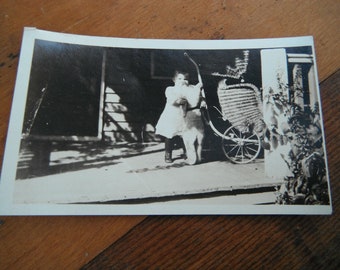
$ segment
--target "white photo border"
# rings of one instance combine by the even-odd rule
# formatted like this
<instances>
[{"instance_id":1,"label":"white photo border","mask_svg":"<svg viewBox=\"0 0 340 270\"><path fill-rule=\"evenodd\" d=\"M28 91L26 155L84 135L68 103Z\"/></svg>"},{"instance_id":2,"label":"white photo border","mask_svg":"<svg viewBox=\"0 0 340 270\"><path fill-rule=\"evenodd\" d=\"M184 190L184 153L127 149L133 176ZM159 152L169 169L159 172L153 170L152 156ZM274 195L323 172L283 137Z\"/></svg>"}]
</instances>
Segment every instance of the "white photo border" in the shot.
<instances>
[{"instance_id":1,"label":"white photo border","mask_svg":"<svg viewBox=\"0 0 340 270\"><path fill-rule=\"evenodd\" d=\"M102 37L75 35L40 30L30 27L25 27L24 32L16 81L5 149L0 182L0 215L7 215L328 215L332 213L331 198L330 205L315 205L311 206L303 205L221 205L211 204L195 205L189 202L182 201L178 203L165 204L165 203L117 205L71 204L13 204L13 198L16 172L24 117L24 112L34 47L34 43L36 39L73 44L108 47L148 49L209 49L214 50L241 49L276 48L289 47L312 46L314 62L316 63L313 38L312 36L265 39L239 40L185 40L141 39ZM326 168L329 186L328 166L326 155ZM314 67L317 81L317 69L315 64ZM321 114L321 121L323 129L323 120ZM318 90L318 97L320 102L320 94ZM325 143L324 131L323 138Z\"/></svg>"}]
</instances>

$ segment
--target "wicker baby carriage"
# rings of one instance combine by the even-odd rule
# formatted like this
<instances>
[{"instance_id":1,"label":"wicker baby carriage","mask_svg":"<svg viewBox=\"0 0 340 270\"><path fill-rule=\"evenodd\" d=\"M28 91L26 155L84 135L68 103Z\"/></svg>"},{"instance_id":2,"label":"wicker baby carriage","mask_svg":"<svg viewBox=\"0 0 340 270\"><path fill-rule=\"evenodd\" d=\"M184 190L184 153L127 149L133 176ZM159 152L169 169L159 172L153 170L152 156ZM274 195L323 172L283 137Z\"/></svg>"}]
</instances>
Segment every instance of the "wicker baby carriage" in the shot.
<instances>
[{"instance_id":1,"label":"wicker baby carriage","mask_svg":"<svg viewBox=\"0 0 340 270\"><path fill-rule=\"evenodd\" d=\"M220 103L221 111L217 109L221 115L223 120L229 122L230 124L223 134L214 125L209 114L208 104L206 104L206 112L205 117L207 122L216 135L222 138L222 148L224 153L229 160L234 163L240 163L242 164L251 162L259 156L261 149L261 139L265 130L265 125L263 120L262 109L261 93L255 85L248 83L243 83L230 85L226 85L226 79L220 81L217 91L218 98ZM226 74L212 73L213 76L224 77L230 77L236 79L240 79L241 75L246 72L248 60L249 51L244 51L244 60L236 58L236 68L227 67ZM202 81L200 74L198 65L187 53L183 53L195 66L198 74L199 80ZM205 100L206 97L204 89L202 89L202 95Z\"/></svg>"},{"instance_id":2,"label":"wicker baby carriage","mask_svg":"<svg viewBox=\"0 0 340 270\"><path fill-rule=\"evenodd\" d=\"M255 159L259 155L261 148L261 138L265 129L265 125L263 120L261 94L257 87L252 84L245 83L230 85L225 84L219 85L217 93L221 109L220 113L224 121L229 121L230 126L224 133L222 137L222 148L226 156L234 163L247 163Z\"/></svg>"}]
</instances>

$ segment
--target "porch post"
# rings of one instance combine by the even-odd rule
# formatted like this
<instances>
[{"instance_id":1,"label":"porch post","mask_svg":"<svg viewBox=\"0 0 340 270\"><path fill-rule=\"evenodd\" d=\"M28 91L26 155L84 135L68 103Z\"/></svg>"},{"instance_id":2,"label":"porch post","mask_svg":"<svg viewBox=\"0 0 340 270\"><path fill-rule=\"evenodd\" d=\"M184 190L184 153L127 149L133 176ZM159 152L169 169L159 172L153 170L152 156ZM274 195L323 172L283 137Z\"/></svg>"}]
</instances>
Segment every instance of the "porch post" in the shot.
<instances>
[{"instance_id":1,"label":"porch post","mask_svg":"<svg viewBox=\"0 0 340 270\"><path fill-rule=\"evenodd\" d=\"M281 117L281 115L275 115L273 111L273 106L271 106L269 93L271 92L275 94L282 92L283 95L288 101L289 93L288 87L282 87L288 85L288 71L286 49L265 49L261 51L262 86L263 90L263 108L264 120L269 129L277 124L277 119ZM292 175L284 158L287 157L290 147L286 144L279 141L276 145L272 143L270 150L265 150L265 176L272 179L279 180L283 180L285 176Z\"/></svg>"}]
</instances>

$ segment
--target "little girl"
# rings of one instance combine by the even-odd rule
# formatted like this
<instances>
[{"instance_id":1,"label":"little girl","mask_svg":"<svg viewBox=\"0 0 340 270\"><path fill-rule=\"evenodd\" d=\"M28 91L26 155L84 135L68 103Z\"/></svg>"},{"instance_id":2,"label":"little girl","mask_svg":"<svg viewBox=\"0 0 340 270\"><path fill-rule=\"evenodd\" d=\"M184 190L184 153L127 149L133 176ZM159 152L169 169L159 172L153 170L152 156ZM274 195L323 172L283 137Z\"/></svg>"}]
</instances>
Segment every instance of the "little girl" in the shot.
<instances>
[{"instance_id":1,"label":"little girl","mask_svg":"<svg viewBox=\"0 0 340 270\"><path fill-rule=\"evenodd\" d=\"M165 137L165 162L170 163L172 162L172 143L171 139L175 136L180 134L183 129L184 122L184 118L186 113L187 102L184 95L185 91L189 84L188 79L188 74L183 72L176 71L176 72L173 78L174 86L170 86L166 88L165 94L167 101L164 109L156 126L156 133Z\"/></svg>"},{"instance_id":2,"label":"little girl","mask_svg":"<svg viewBox=\"0 0 340 270\"><path fill-rule=\"evenodd\" d=\"M192 103L197 104L199 100L200 96L200 90L202 86L202 81L199 76L199 83L196 85L189 85L188 74L183 72L176 71L173 78L174 86L170 86L166 88L165 94L167 99L165 107L156 126L156 133L165 137L165 162L170 163L172 162L172 138L177 135L182 135L183 130L187 130L188 120L186 116L187 114L187 109L191 110L195 108L188 108L189 103L187 99L189 98ZM194 117L190 117L190 121L194 121ZM185 149L184 150L184 156L186 156ZM197 91L193 90L196 89Z\"/></svg>"}]
</instances>

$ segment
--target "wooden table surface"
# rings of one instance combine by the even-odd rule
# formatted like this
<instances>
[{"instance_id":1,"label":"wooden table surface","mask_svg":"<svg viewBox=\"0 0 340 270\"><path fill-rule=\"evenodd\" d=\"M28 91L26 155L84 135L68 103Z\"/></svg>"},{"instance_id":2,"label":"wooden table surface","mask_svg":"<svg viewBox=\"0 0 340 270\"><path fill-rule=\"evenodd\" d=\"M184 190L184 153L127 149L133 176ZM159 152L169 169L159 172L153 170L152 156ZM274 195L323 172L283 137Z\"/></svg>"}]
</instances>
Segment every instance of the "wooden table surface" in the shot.
<instances>
[{"instance_id":1,"label":"wooden table surface","mask_svg":"<svg viewBox=\"0 0 340 270\"><path fill-rule=\"evenodd\" d=\"M20 49L23 27L30 26L53 31L90 35L141 38L206 39L264 38L309 35L314 35L325 125L334 214L329 216L130 216L74 217L70 216L52 217L0 217L0 269L183 269L340 269L339 198L340 187L337 181L340 176L339 163L339 109L340 95L339 82L340 78L339 27L340 2L336 0L312 1L293 0L285 1L221 1L169 1L101 0L97 1L91 0L26 1L0 0L0 141L1 165L6 136Z\"/></svg>"}]
</instances>

